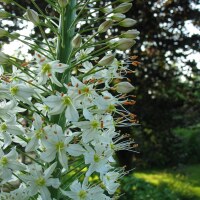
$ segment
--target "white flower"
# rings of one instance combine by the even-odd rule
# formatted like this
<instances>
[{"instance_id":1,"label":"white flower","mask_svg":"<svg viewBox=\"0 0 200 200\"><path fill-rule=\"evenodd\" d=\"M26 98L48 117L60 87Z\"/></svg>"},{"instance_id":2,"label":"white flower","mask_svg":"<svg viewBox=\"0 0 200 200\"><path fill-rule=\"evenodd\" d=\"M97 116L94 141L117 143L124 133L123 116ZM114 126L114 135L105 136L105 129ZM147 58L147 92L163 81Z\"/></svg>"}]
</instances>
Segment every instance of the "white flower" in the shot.
<instances>
[{"instance_id":1,"label":"white flower","mask_svg":"<svg viewBox=\"0 0 200 200\"><path fill-rule=\"evenodd\" d=\"M111 115L100 115L88 116L90 115L85 116L86 115L86 111L85 110L84 115L86 118L87 119L89 119L89 121L72 122L76 127L78 127L83 131L82 136L83 142L86 143L87 143L93 140L97 141L99 135L101 135L102 130L105 129L114 129L114 124L113 119Z\"/></svg>"},{"instance_id":2,"label":"white flower","mask_svg":"<svg viewBox=\"0 0 200 200\"><path fill-rule=\"evenodd\" d=\"M109 172L105 174L102 178L104 184L109 194L114 194L116 190L120 185L120 184L116 182L119 179L120 175L118 172L112 171L114 172Z\"/></svg>"},{"instance_id":3,"label":"white flower","mask_svg":"<svg viewBox=\"0 0 200 200\"><path fill-rule=\"evenodd\" d=\"M8 154L4 154L4 153L1 148L0 151L0 178L2 179L2 183L3 182L10 180L13 171L24 170L26 169L25 165L20 163L17 159L18 159L18 155L14 147Z\"/></svg>"},{"instance_id":4,"label":"white flower","mask_svg":"<svg viewBox=\"0 0 200 200\"><path fill-rule=\"evenodd\" d=\"M61 113L65 110L65 116L68 121L78 121L79 117L78 111L76 109L73 103L73 101L70 96L66 95L59 95L61 96L55 95L51 95L53 96L50 96L45 99L44 98L44 103L49 107L53 109L49 111L49 115L57 115Z\"/></svg>"},{"instance_id":5,"label":"white flower","mask_svg":"<svg viewBox=\"0 0 200 200\"><path fill-rule=\"evenodd\" d=\"M11 136L14 135L20 135L24 134L24 132L21 126L20 126L16 124L14 124L14 120L9 122L9 121L1 123L0 124L0 138L3 138L4 142L3 148L5 149L5 148L9 146L12 142Z\"/></svg>"},{"instance_id":6,"label":"white flower","mask_svg":"<svg viewBox=\"0 0 200 200\"><path fill-rule=\"evenodd\" d=\"M78 108L83 108L92 107L90 106L94 105L93 101L98 95L93 87L94 87L94 84L85 84L83 83L73 76L72 75L71 80L72 86L66 86L68 90L68 94L73 100L74 105Z\"/></svg>"},{"instance_id":7,"label":"white flower","mask_svg":"<svg viewBox=\"0 0 200 200\"><path fill-rule=\"evenodd\" d=\"M64 195L69 197L70 198L74 200L95 200L93 199L100 200L109 200L110 198L103 194L104 192L104 190L98 186L91 187L87 185L85 179L82 185L81 184L81 183L77 181L79 180L75 180L70 186L70 190L72 191L65 191L61 190Z\"/></svg>"},{"instance_id":8,"label":"white flower","mask_svg":"<svg viewBox=\"0 0 200 200\"><path fill-rule=\"evenodd\" d=\"M80 52L76 53L75 57L76 57L77 60L82 60L90 56L89 55L89 54L94 51L94 47L90 47L92 48L89 48L85 50L80 50Z\"/></svg>"},{"instance_id":9,"label":"white flower","mask_svg":"<svg viewBox=\"0 0 200 200\"><path fill-rule=\"evenodd\" d=\"M40 168L42 167L38 165L29 166L29 174L19 175L22 180L28 185L29 185L29 188L31 196L37 195L38 191L42 198L42 200L51 200L51 195L49 190L48 187L52 186L53 188L57 188L60 186L60 182L58 178L51 178L51 176L54 171L56 167L57 163L55 162L48 168L43 172L44 171Z\"/></svg>"},{"instance_id":10,"label":"white flower","mask_svg":"<svg viewBox=\"0 0 200 200\"><path fill-rule=\"evenodd\" d=\"M110 170L112 168L109 163L109 162L113 162L113 160L112 156L111 151L107 151L105 147L99 143L96 143L94 149L88 145L84 145L87 151L86 152L84 155L85 160L85 164L90 164L90 165L87 172L86 171L86 176L90 176L93 172L98 172L101 174L103 174Z\"/></svg>"},{"instance_id":11,"label":"white flower","mask_svg":"<svg viewBox=\"0 0 200 200\"><path fill-rule=\"evenodd\" d=\"M57 125L53 125L52 127L49 127L47 138L43 143L45 150L46 151L41 153L41 157L44 161L49 162L53 161L56 157L56 155L58 155L58 159L63 168L68 169L68 158L67 151L70 155L74 156L78 156L84 153L86 151L78 144L69 144L72 140L74 136L68 136L66 137L63 132L61 127Z\"/></svg>"},{"instance_id":12,"label":"white flower","mask_svg":"<svg viewBox=\"0 0 200 200\"><path fill-rule=\"evenodd\" d=\"M1 192L0 197L1 200L29 200L30 196L31 196L30 193L29 189L27 188L22 184L21 184L19 188L9 192L10 193L5 192Z\"/></svg>"},{"instance_id":13,"label":"white flower","mask_svg":"<svg viewBox=\"0 0 200 200\"><path fill-rule=\"evenodd\" d=\"M19 100L30 105L31 103L30 98L31 100L31 98L34 93L34 89L25 85L21 84L15 84L10 85L10 94L18 100Z\"/></svg>"},{"instance_id":14,"label":"white flower","mask_svg":"<svg viewBox=\"0 0 200 200\"><path fill-rule=\"evenodd\" d=\"M7 120L14 117L16 113L15 111L14 113L14 110L17 105L16 101L13 100L9 101L4 100L0 102L0 115L2 119Z\"/></svg>"},{"instance_id":15,"label":"white flower","mask_svg":"<svg viewBox=\"0 0 200 200\"><path fill-rule=\"evenodd\" d=\"M39 145L39 141L43 141L47 135L48 129L44 127L43 129L43 122L40 116L36 113L34 113L33 116L33 125L32 129L34 129L29 131L31 132L27 134L30 138L28 144L26 146L25 151L29 152L30 151L36 150L37 149ZM30 136L31 134L31 138Z\"/></svg>"},{"instance_id":16,"label":"white flower","mask_svg":"<svg viewBox=\"0 0 200 200\"><path fill-rule=\"evenodd\" d=\"M62 87L62 85L58 80L56 77L56 73L63 73L68 67L68 65L66 64L59 63L59 61L58 60L54 60L56 61L46 62L45 61L40 64L39 65L39 70L38 68L39 73L38 75L39 77L38 84L46 84L47 81L50 77L50 79L52 82L53 83L60 87Z\"/></svg>"}]
</instances>

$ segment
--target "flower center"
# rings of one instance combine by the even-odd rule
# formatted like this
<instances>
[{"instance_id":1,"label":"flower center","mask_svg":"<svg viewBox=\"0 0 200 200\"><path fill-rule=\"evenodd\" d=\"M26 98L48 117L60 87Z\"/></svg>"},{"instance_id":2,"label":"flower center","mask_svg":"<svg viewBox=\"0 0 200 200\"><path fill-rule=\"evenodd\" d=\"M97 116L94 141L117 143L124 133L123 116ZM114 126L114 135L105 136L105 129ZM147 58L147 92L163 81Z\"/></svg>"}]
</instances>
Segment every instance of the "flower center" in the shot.
<instances>
[{"instance_id":1,"label":"flower center","mask_svg":"<svg viewBox=\"0 0 200 200\"><path fill-rule=\"evenodd\" d=\"M43 177L39 177L41 178L36 179L36 185L40 186L44 186L46 182L44 178Z\"/></svg>"},{"instance_id":2,"label":"flower center","mask_svg":"<svg viewBox=\"0 0 200 200\"><path fill-rule=\"evenodd\" d=\"M81 91L83 93L88 94L90 92L88 86L87 88L86 86L82 88Z\"/></svg>"},{"instance_id":3,"label":"flower center","mask_svg":"<svg viewBox=\"0 0 200 200\"><path fill-rule=\"evenodd\" d=\"M99 155L95 154L94 156L94 160L95 162L99 162L100 160L100 159Z\"/></svg>"},{"instance_id":4,"label":"flower center","mask_svg":"<svg viewBox=\"0 0 200 200\"><path fill-rule=\"evenodd\" d=\"M107 109L107 112L111 113L116 111L115 105L110 104Z\"/></svg>"},{"instance_id":5,"label":"flower center","mask_svg":"<svg viewBox=\"0 0 200 200\"><path fill-rule=\"evenodd\" d=\"M87 194L87 192L83 190L81 190L78 194L79 198L84 200L86 198Z\"/></svg>"},{"instance_id":6,"label":"flower center","mask_svg":"<svg viewBox=\"0 0 200 200\"><path fill-rule=\"evenodd\" d=\"M91 121L91 123L90 123L92 128L95 129L97 129L99 126L99 122L97 121Z\"/></svg>"},{"instance_id":7,"label":"flower center","mask_svg":"<svg viewBox=\"0 0 200 200\"><path fill-rule=\"evenodd\" d=\"M10 90L10 91L12 95L16 95L17 94L19 90L18 86L13 86L15 87L11 87Z\"/></svg>"},{"instance_id":8,"label":"flower center","mask_svg":"<svg viewBox=\"0 0 200 200\"><path fill-rule=\"evenodd\" d=\"M7 157L2 157L0 161L0 162L3 166L7 165L8 161Z\"/></svg>"},{"instance_id":9,"label":"flower center","mask_svg":"<svg viewBox=\"0 0 200 200\"><path fill-rule=\"evenodd\" d=\"M56 143L56 148L58 151L64 149L64 142L60 141L61 142Z\"/></svg>"},{"instance_id":10,"label":"flower center","mask_svg":"<svg viewBox=\"0 0 200 200\"><path fill-rule=\"evenodd\" d=\"M4 123L3 123L0 128L2 132L5 132L7 129L7 125Z\"/></svg>"},{"instance_id":11,"label":"flower center","mask_svg":"<svg viewBox=\"0 0 200 200\"><path fill-rule=\"evenodd\" d=\"M45 133L43 129L42 129L35 131L35 135L37 139L43 138L42 137L44 134Z\"/></svg>"},{"instance_id":12,"label":"flower center","mask_svg":"<svg viewBox=\"0 0 200 200\"><path fill-rule=\"evenodd\" d=\"M62 99L64 105L66 106L71 105L71 101L70 97L66 96L65 95Z\"/></svg>"},{"instance_id":13,"label":"flower center","mask_svg":"<svg viewBox=\"0 0 200 200\"><path fill-rule=\"evenodd\" d=\"M42 67L42 73L45 73L50 74L51 72L51 66L47 63L48 64L43 64Z\"/></svg>"}]
</instances>

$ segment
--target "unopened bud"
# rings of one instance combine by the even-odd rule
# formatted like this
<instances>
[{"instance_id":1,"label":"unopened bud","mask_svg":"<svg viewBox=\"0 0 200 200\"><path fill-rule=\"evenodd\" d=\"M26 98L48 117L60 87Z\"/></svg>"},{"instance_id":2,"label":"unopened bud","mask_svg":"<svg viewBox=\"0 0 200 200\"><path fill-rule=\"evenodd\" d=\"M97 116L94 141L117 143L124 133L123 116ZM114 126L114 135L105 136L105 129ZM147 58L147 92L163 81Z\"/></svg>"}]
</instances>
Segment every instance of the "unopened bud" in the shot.
<instances>
[{"instance_id":1,"label":"unopened bud","mask_svg":"<svg viewBox=\"0 0 200 200\"><path fill-rule=\"evenodd\" d=\"M6 36L10 35L9 34L9 32L5 30L0 28L0 38Z\"/></svg>"},{"instance_id":2,"label":"unopened bud","mask_svg":"<svg viewBox=\"0 0 200 200\"><path fill-rule=\"evenodd\" d=\"M116 13L124 13L128 12L131 8L132 7L132 3L123 3L121 4L114 9L113 12Z\"/></svg>"},{"instance_id":3,"label":"unopened bud","mask_svg":"<svg viewBox=\"0 0 200 200\"><path fill-rule=\"evenodd\" d=\"M0 52L0 64L6 64L7 63L9 59L8 55L4 54L6 53Z\"/></svg>"},{"instance_id":4,"label":"unopened bud","mask_svg":"<svg viewBox=\"0 0 200 200\"><path fill-rule=\"evenodd\" d=\"M37 12L31 9L27 9L27 11L24 15L25 18L29 20L35 25L37 25L35 26L39 25L40 22L39 17Z\"/></svg>"},{"instance_id":5,"label":"unopened bud","mask_svg":"<svg viewBox=\"0 0 200 200\"><path fill-rule=\"evenodd\" d=\"M72 40L72 47L75 48L79 48L81 44L82 40L81 35L77 33L73 39Z\"/></svg>"},{"instance_id":6,"label":"unopened bud","mask_svg":"<svg viewBox=\"0 0 200 200\"><path fill-rule=\"evenodd\" d=\"M113 23L113 21L112 20L108 20L104 22L99 26L98 31L100 33L106 32L110 27Z\"/></svg>"},{"instance_id":7,"label":"unopened bud","mask_svg":"<svg viewBox=\"0 0 200 200\"><path fill-rule=\"evenodd\" d=\"M58 0L58 2L60 6L60 7L65 8L67 6L68 2L68 0Z\"/></svg>"},{"instance_id":8,"label":"unopened bud","mask_svg":"<svg viewBox=\"0 0 200 200\"><path fill-rule=\"evenodd\" d=\"M106 13L111 13L112 12L112 8L108 7L107 7L100 9L101 12Z\"/></svg>"},{"instance_id":9,"label":"unopened bud","mask_svg":"<svg viewBox=\"0 0 200 200\"><path fill-rule=\"evenodd\" d=\"M135 29L131 30L129 30L121 34L121 37L126 38L130 38L134 39L141 33Z\"/></svg>"},{"instance_id":10,"label":"unopened bud","mask_svg":"<svg viewBox=\"0 0 200 200\"><path fill-rule=\"evenodd\" d=\"M134 40L130 39L123 38L123 39L118 40L115 44L115 48L118 48L116 49L124 51L131 48L136 42Z\"/></svg>"},{"instance_id":11,"label":"unopened bud","mask_svg":"<svg viewBox=\"0 0 200 200\"><path fill-rule=\"evenodd\" d=\"M103 66L107 66L112 64L114 60L115 56L113 55L107 55L103 57L98 63L98 65Z\"/></svg>"},{"instance_id":12,"label":"unopened bud","mask_svg":"<svg viewBox=\"0 0 200 200\"><path fill-rule=\"evenodd\" d=\"M119 21L123 20L126 16L125 15L120 13L115 13L117 14L113 14L111 17L111 19L115 21Z\"/></svg>"},{"instance_id":13,"label":"unopened bud","mask_svg":"<svg viewBox=\"0 0 200 200\"><path fill-rule=\"evenodd\" d=\"M123 27L131 27L135 25L137 21L133 19L129 18L127 18L119 22L119 25Z\"/></svg>"},{"instance_id":14,"label":"unopened bud","mask_svg":"<svg viewBox=\"0 0 200 200\"><path fill-rule=\"evenodd\" d=\"M6 18L10 18L8 17L13 16L11 14L5 11L0 11L0 19Z\"/></svg>"},{"instance_id":15,"label":"unopened bud","mask_svg":"<svg viewBox=\"0 0 200 200\"><path fill-rule=\"evenodd\" d=\"M134 88L135 87L128 82L121 82L119 83L114 86L115 90L119 93L127 93L131 92Z\"/></svg>"}]
</instances>

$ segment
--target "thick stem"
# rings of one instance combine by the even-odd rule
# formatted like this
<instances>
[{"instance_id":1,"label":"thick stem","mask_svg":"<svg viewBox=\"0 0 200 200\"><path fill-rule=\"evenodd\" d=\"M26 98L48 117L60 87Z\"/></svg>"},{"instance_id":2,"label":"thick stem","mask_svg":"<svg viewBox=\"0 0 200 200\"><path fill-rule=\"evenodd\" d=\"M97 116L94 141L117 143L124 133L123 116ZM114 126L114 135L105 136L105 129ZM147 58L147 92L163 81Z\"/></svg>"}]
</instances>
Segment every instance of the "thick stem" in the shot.
<instances>
[{"instance_id":1,"label":"thick stem","mask_svg":"<svg viewBox=\"0 0 200 200\"><path fill-rule=\"evenodd\" d=\"M58 39L57 50L57 59L61 61L60 62L69 64L69 67L71 63L69 59L68 59L72 50L71 41L74 35L75 30L75 26L71 24L74 22L74 21L76 17L76 10L75 8L77 3L76 0L72 0L74 1L69 1L69 3L65 9L62 9L62 11L60 17L60 22L59 26L60 34L60 38ZM70 79L70 70L66 70L63 74L59 74L58 79L61 80L63 76L64 78L64 83L68 83Z\"/></svg>"},{"instance_id":2,"label":"thick stem","mask_svg":"<svg viewBox=\"0 0 200 200\"><path fill-rule=\"evenodd\" d=\"M61 11L59 25L59 37L58 39L56 53L57 53L56 57L58 61L59 59L61 63L65 63L69 65L69 69L67 70L62 74L57 74L58 81L62 81L62 83L66 83L66 84L70 81L71 67L71 61L69 58L70 55L72 50L71 41L74 35L75 29L75 25L72 25L76 17L76 4L77 4L76 0L72 0L74 1L69 1L68 6L67 4L66 8L61 8ZM58 124L63 128L65 128L65 123L66 119L65 118L64 113L63 113L59 115L52 116L51 121ZM54 89L57 91L65 93L67 88L63 87L61 88L54 85Z\"/></svg>"}]
</instances>

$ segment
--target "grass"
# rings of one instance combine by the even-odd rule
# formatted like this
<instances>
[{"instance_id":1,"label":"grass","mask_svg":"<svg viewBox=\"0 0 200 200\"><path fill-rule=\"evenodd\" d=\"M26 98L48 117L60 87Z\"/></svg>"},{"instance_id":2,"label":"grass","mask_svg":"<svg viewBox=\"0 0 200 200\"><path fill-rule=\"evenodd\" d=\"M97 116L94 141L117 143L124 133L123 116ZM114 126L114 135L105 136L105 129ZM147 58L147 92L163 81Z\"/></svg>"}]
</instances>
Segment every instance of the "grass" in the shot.
<instances>
[{"instance_id":1,"label":"grass","mask_svg":"<svg viewBox=\"0 0 200 200\"><path fill-rule=\"evenodd\" d=\"M175 171L171 170L154 170L146 172L135 172L134 175L135 178L140 179L158 188L161 186L165 185L169 191L170 191L181 196L180 200L185 199L189 199L193 200L194 199L198 199L200 200L200 164L196 165L186 166ZM158 199L151 199L154 200L160 200ZM133 190L135 189L133 185Z\"/></svg>"},{"instance_id":2,"label":"grass","mask_svg":"<svg viewBox=\"0 0 200 200\"><path fill-rule=\"evenodd\" d=\"M137 172L136 170L132 175L123 177L121 183L121 187L118 194L124 194L120 196L120 200L200 200L200 163L195 165L189 165L180 167L174 170L173 169L159 170L148 170Z\"/></svg>"}]
</instances>

